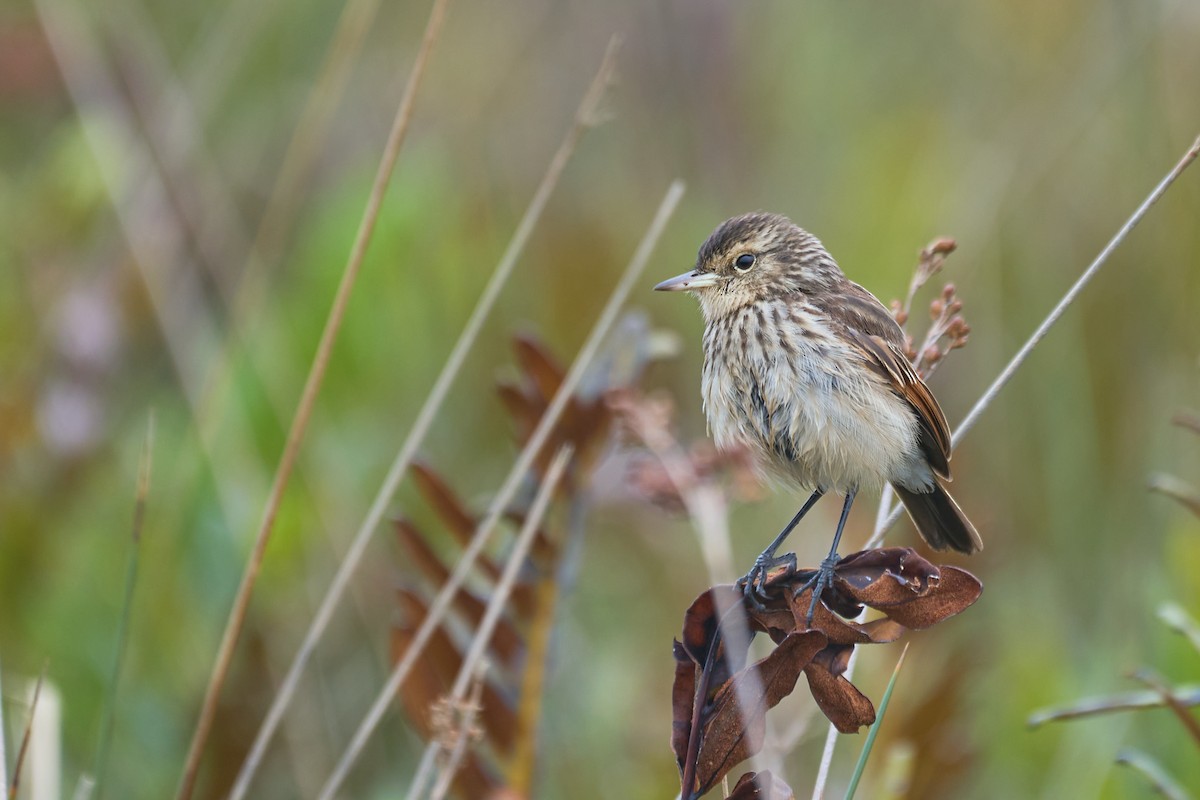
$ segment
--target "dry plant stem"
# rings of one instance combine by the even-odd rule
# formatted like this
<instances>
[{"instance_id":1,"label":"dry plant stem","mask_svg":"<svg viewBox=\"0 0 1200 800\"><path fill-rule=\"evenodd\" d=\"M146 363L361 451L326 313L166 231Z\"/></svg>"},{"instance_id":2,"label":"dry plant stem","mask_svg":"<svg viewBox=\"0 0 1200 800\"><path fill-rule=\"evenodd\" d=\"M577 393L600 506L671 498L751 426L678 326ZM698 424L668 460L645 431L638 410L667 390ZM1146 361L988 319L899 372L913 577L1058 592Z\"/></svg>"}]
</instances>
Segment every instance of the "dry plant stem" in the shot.
<instances>
[{"instance_id":1,"label":"dry plant stem","mask_svg":"<svg viewBox=\"0 0 1200 800\"><path fill-rule=\"evenodd\" d=\"M571 445L565 445L559 449L538 490L533 504L519 533L514 547L509 555L503 572L492 593L484 616L475 632L466 655L463 659L449 696L450 705L455 708L461 704L473 682L478 683L483 660L497 623L506 606L520 569L524 565L534 537L557 489L573 451ZM424 783L415 779L406 797L416 800L424 791ZM435 755L442 746L435 737L428 743L426 757L431 750ZM438 795L438 786L448 782L445 778L448 768L433 791L433 797Z\"/></svg>"},{"instance_id":2,"label":"dry plant stem","mask_svg":"<svg viewBox=\"0 0 1200 800\"><path fill-rule=\"evenodd\" d=\"M140 458L133 520L131 528L131 550L129 556L122 609L117 631L114 660L104 707L93 773L93 788L99 788L98 796L102 795L102 785L107 763L115 717L117 694L126 651L133 604L134 590L137 582L141 540L152 469L155 428L155 416L152 410L149 416L143 448Z\"/></svg>"},{"instance_id":3,"label":"dry plant stem","mask_svg":"<svg viewBox=\"0 0 1200 800\"><path fill-rule=\"evenodd\" d=\"M675 181L668 190L652 222L584 345L492 503L485 518L477 527L471 541L465 549L449 579L431 605L425 619L401 661L394 668L385 686L369 710L322 792L320 798L331 799L390 704L469 572L495 526L514 498L516 493L614 322L634 283L641 274L665 226L683 194L683 182Z\"/></svg>"},{"instance_id":4,"label":"dry plant stem","mask_svg":"<svg viewBox=\"0 0 1200 800\"><path fill-rule=\"evenodd\" d=\"M49 662L43 664L42 670L35 685L29 708L28 718L23 732L21 744L18 750L8 791L9 800L15 800L19 788L22 769L27 753L35 718L39 698Z\"/></svg>"},{"instance_id":5,"label":"dry plant stem","mask_svg":"<svg viewBox=\"0 0 1200 800\"><path fill-rule=\"evenodd\" d=\"M733 576L733 561L728 526L727 503L721 489L711 480L694 480L690 463L676 440L664 430L652 425L638 424L637 435L650 449L661 464L678 492L700 541L701 551L709 571L710 581L715 584L729 581Z\"/></svg>"},{"instance_id":6,"label":"dry plant stem","mask_svg":"<svg viewBox=\"0 0 1200 800\"><path fill-rule=\"evenodd\" d=\"M1200 724L1176 693L1173 688L1166 684L1159 676L1149 669L1142 669L1134 673L1132 677L1155 692L1161 697L1163 704L1173 712L1183 725L1196 744L1200 746Z\"/></svg>"},{"instance_id":7,"label":"dry plant stem","mask_svg":"<svg viewBox=\"0 0 1200 800\"><path fill-rule=\"evenodd\" d=\"M270 741L298 687L301 676L365 552L370 539L383 517L391 500L432 424L495 302L512 271L582 135L592 125L615 69L616 39L610 42L602 63L577 111L573 125L557 150L521 221L445 364L392 465L362 524L356 533L263 722L231 792L230 800L242 800Z\"/></svg>"},{"instance_id":8,"label":"dry plant stem","mask_svg":"<svg viewBox=\"0 0 1200 800\"><path fill-rule=\"evenodd\" d=\"M695 690L688 744L682 781L682 800L693 800L700 744L701 716L709 690L712 672L715 662L715 655L720 648L725 616L722 615L709 647L697 686Z\"/></svg>"},{"instance_id":9,"label":"dry plant stem","mask_svg":"<svg viewBox=\"0 0 1200 800\"><path fill-rule=\"evenodd\" d=\"M465 755L472 736L472 725L480 707L486 669L481 663L474 677L471 696L466 707L467 711L459 722L460 726L455 744L439 777L429 796L430 800L443 800Z\"/></svg>"},{"instance_id":10,"label":"dry plant stem","mask_svg":"<svg viewBox=\"0 0 1200 800\"><path fill-rule=\"evenodd\" d=\"M7 774L7 753L5 743L5 728L3 710L3 696L2 685L0 685L0 787L4 787L9 785ZM2 675L2 670L0 670L0 675Z\"/></svg>"},{"instance_id":11,"label":"dry plant stem","mask_svg":"<svg viewBox=\"0 0 1200 800\"><path fill-rule=\"evenodd\" d=\"M692 480L691 467L677 441L663 430L652 425L641 424L636 416L630 421L637 425L637 434L660 462L684 504L701 544L701 550L713 584L727 581L732 574L732 557L727 516L727 502L720 488L710 480ZM732 660L732 653L746 651L752 638L740 603L729 603L714 595L720 617L718 644L722 635L730 644L725 650ZM743 707L752 707L760 693L754 675L748 675L746 680L737 684L738 702ZM693 782L696 754L690 748L699 746L698 735L699 705L693 711L693 725L685 767L691 766ZM697 689L697 703L706 695L710 666L706 665L701 687ZM761 754L756 752L750 759L755 772L762 771ZM684 787L690 787L685 773ZM715 643L710 650L710 654L716 650Z\"/></svg>"},{"instance_id":12,"label":"dry plant stem","mask_svg":"<svg viewBox=\"0 0 1200 800\"><path fill-rule=\"evenodd\" d=\"M536 615L531 622L527 640L526 654L521 681L514 747L505 778L507 786L520 797L533 797L536 760L537 729L545 693L545 680L559 587L558 574L548 574L539 581L536 597Z\"/></svg>"},{"instance_id":13,"label":"dry plant stem","mask_svg":"<svg viewBox=\"0 0 1200 800\"><path fill-rule=\"evenodd\" d=\"M177 794L178 800L187 800L193 792L200 759L215 715L217 703L244 621L250 598L273 527L278 508L291 473L344 316L347 304L371 238L393 169L408 130L417 91L443 22L448 0L434 0L427 26L403 95L396 113L353 246L344 270L301 396L270 491L251 553L220 644Z\"/></svg>"},{"instance_id":14,"label":"dry plant stem","mask_svg":"<svg viewBox=\"0 0 1200 800\"><path fill-rule=\"evenodd\" d=\"M1189 165L1200 155L1200 137L1127 220L1095 259L1065 294L974 405L952 436L952 444L956 446L1032 352L1108 259L1114 251ZM885 514L889 496L885 489L875 530L863 549L878 547L888 530L900 517L902 509L898 504ZM814 800L823 795L837 735L836 729L830 726L821 763L813 793ZM858 652L857 648L852 655L845 674L848 680L852 678Z\"/></svg>"},{"instance_id":15,"label":"dry plant stem","mask_svg":"<svg viewBox=\"0 0 1200 800\"><path fill-rule=\"evenodd\" d=\"M1095 276L1116 249L1185 170L1200 154L1200 137L1190 148L1127 220L1094 260L1065 294L978 400L954 432L952 438L952 445L957 446L965 434L970 430L1032 352ZM887 530L897 521L902 509L897 504L877 527L866 548L878 546Z\"/></svg>"}]
</instances>

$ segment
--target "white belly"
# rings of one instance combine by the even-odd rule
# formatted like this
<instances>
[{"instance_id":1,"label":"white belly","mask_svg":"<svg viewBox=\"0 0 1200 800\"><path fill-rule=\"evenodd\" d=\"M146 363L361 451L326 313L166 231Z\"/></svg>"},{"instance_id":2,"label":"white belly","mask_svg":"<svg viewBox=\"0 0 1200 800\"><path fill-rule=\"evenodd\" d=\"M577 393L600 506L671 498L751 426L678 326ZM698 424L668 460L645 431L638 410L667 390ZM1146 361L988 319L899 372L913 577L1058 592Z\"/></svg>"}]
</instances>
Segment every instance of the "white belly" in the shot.
<instances>
[{"instance_id":1,"label":"white belly","mask_svg":"<svg viewBox=\"0 0 1200 800\"><path fill-rule=\"evenodd\" d=\"M702 389L708 424L719 448L748 447L770 472L805 487L844 492L850 489L874 489L894 480L914 489L929 486L933 476L917 446L917 418L909 406L883 383L882 378L866 367L859 352L839 343L815 320L805 320L815 336L788 335L795 328L772 326L773 334L786 337L785 346L745 334L741 318L733 325L713 326L706 330ZM753 309L745 309L738 315L754 315Z\"/></svg>"}]
</instances>

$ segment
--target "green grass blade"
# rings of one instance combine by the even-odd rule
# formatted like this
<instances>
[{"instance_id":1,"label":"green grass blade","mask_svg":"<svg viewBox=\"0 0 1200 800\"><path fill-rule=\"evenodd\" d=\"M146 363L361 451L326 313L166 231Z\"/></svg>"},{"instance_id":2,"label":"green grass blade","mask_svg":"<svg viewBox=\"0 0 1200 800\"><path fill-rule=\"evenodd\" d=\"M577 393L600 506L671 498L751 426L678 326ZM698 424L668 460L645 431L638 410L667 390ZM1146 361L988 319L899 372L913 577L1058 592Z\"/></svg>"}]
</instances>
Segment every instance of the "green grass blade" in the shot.
<instances>
[{"instance_id":1,"label":"green grass blade","mask_svg":"<svg viewBox=\"0 0 1200 800\"><path fill-rule=\"evenodd\" d=\"M852 800L856 792L860 780L872 750L878 732L882 724L896 681L904 662L908 649L907 643L898 660L888 684L884 695L880 703L876 720L870 729L868 733L845 795L846 800Z\"/></svg>"}]
</instances>

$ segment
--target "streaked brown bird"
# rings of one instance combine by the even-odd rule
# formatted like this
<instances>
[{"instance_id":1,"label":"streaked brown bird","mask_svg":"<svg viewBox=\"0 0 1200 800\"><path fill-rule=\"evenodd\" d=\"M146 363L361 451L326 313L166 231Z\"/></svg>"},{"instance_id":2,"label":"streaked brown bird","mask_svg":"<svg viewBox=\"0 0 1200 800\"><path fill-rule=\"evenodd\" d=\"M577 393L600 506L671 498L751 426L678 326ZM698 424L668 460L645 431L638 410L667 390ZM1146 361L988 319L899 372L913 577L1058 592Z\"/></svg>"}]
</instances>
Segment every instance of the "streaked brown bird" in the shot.
<instances>
[{"instance_id":1,"label":"streaked brown bird","mask_svg":"<svg viewBox=\"0 0 1200 800\"><path fill-rule=\"evenodd\" d=\"M867 290L847 278L818 239L779 214L751 213L722 222L701 247L693 270L656 285L656 291L688 291L697 297L705 321L702 391L707 422L719 448L747 446L773 474L813 492L792 520L761 554L744 580L745 593L754 602L781 543L825 492L843 493L846 497L831 549L814 579L813 605L831 579L839 542L856 493L891 483L925 541L932 547L969 553L982 549L981 537L943 486L950 478L951 437L943 412L904 354L904 334L883 304Z\"/></svg>"}]
</instances>

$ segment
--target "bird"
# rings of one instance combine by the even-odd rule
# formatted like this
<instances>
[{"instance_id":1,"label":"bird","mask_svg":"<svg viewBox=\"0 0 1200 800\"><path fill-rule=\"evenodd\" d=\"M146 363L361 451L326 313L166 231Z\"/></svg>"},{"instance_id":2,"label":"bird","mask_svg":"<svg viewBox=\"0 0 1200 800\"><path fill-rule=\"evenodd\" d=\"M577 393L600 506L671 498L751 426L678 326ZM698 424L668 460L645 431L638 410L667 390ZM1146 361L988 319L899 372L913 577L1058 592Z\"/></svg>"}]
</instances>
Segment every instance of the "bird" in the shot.
<instances>
[{"instance_id":1,"label":"bird","mask_svg":"<svg viewBox=\"0 0 1200 800\"><path fill-rule=\"evenodd\" d=\"M748 448L767 472L787 484L812 491L810 497L739 582L747 599L760 606L768 570L777 565L776 551L809 510L828 492L845 496L830 552L807 585L813 587L809 624L819 596L833 581L839 543L852 505L860 490L875 491L890 483L923 538L931 547L969 553L982 549L982 538L944 486L950 481L951 435L939 403L906 357L904 333L887 308L868 290L848 279L819 239L781 214L754 212L723 221L702 244L692 270L655 285L655 291L685 291L697 298L704 322L701 389L707 422L718 449Z\"/></svg>"}]
</instances>

